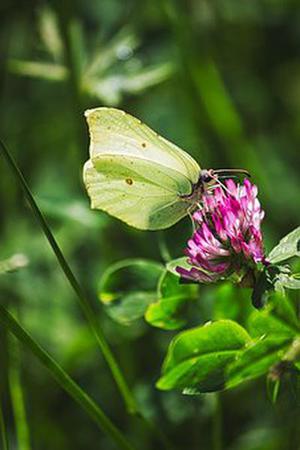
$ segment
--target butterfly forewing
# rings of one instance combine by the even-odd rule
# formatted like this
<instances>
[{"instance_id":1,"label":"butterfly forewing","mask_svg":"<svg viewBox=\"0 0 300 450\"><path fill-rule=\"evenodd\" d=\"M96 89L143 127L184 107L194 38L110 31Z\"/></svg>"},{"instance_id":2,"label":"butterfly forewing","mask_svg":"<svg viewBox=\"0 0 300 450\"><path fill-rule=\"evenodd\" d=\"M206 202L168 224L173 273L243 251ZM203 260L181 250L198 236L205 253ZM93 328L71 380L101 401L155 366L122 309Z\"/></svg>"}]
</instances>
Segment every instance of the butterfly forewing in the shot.
<instances>
[{"instance_id":1,"label":"butterfly forewing","mask_svg":"<svg viewBox=\"0 0 300 450\"><path fill-rule=\"evenodd\" d=\"M163 138L138 119L120 110L112 108L97 108L86 112L86 116L89 127L91 139L90 152L91 159L100 154L112 154L134 156L144 159L153 161L159 164L177 171L179 175L184 175L193 183L198 182L200 171L200 167L192 157L175 145Z\"/></svg>"}]
</instances>

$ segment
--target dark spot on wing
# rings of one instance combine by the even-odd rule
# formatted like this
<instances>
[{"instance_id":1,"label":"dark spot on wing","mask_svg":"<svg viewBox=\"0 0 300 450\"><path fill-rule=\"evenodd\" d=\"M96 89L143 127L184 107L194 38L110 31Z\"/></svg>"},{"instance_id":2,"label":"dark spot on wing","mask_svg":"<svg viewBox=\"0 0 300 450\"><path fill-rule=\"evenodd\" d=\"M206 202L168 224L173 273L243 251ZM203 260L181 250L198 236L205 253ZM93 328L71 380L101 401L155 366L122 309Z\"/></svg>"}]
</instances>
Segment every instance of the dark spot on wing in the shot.
<instances>
[{"instance_id":1,"label":"dark spot on wing","mask_svg":"<svg viewBox=\"0 0 300 450\"><path fill-rule=\"evenodd\" d=\"M125 181L128 185L132 185L133 184L133 180L130 178L126 178Z\"/></svg>"},{"instance_id":2,"label":"dark spot on wing","mask_svg":"<svg viewBox=\"0 0 300 450\"><path fill-rule=\"evenodd\" d=\"M143 148L146 148L146 143L144 142L141 144Z\"/></svg>"}]
</instances>

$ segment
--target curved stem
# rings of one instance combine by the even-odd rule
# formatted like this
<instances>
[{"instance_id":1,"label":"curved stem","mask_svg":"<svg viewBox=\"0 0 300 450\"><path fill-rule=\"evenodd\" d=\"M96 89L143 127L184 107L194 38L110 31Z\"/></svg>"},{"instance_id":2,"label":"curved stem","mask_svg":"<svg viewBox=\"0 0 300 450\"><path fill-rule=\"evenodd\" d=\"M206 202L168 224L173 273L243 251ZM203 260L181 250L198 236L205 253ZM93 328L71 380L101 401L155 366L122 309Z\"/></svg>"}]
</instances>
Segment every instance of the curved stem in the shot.
<instances>
[{"instance_id":1,"label":"curved stem","mask_svg":"<svg viewBox=\"0 0 300 450\"><path fill-rule=\"evenodd\" d=\"M43 231L66 277L74 291L84 315L95 337L106 361L112 373L114 379L122 396L128 411L134 415L138 410L136 402L130 390L118 364L111 350L99 325L95 314L81 287L72 271L63 254L45 219L36 202L22 173L4 143L0 139L0 145L4 156L12 172L22 188L35 216Z\"/></svg>"},{"instance_id":2,"label":"curved stem","mask_svg":"<svg viewBox=\"0 0 300 450\"><path fill-rule=\"evenodd\" d=\"M16 336L19 341L37 357L43 366L47 368L50 373L60 385L91 417L102 431L109 435L113 439L120 449L129 450L134 450L134 447L130 444L126 438L111 421L89 395L74 381L54 359L47 351L42 348L18 322L0 303L0 323L9 331Z\"/></svg>"},{"instance_id":3,"label":"curved stem","mask_svg":"<svg viewBox=\"0 0 300 450\"><path fill-rule=\"evenodd\" d=\"M7 450L9 449L8 440L4 418L1 404L0 406L0 428L1 442L3 450Z\"/></svg>"},{"instance_id":4,"label":"curved stem","mask_svg":"<svg viewBox=\"0 0 300 450\"><path fill-rule=\"evenodd\" d=\"M156 436L162 443L165 448L171 448L171 444L169 444L167 439L162 431L146 418L142 414L139 409L136 401L119 366L117 361L108 344L97 320L97 316L86 297L81 287L64 256L44 217L37 204L23 175L9 151L0 138L0 148L9 166L17 181L21 185L27 200L31 207L34 215L36 219L43 231L56 257L60 266L76 295L79 304L90 328L93 333L107 363L127 409L130 414L138 416L149 429L155 430Z\"/></svg>"},{"instance_id":5,"label":"curved stem","mask_svg":"<svg viewBox=\"0 0 300 450\"><path fill-rule=\"evenodd\" d=\"M19 450L31 450L29 429L27 421L24 397L21 380L20 355L19 346L17 341L12 337L9 340L9 368L8 373L10 393L14 417L16 429L18 446Z\"/></svg>"},{"instance_id":6,"label":"curved stem","mask_svg":"<svg viewBox=\"0 0 300 450\"><path fill-rule=\"evenodd\" d=\"M220 393L218 392L217 392L213 394L215 399L215 408L213 417L212 438L212 446L213 450L222 450L222 409Z\"/></svg>"}]
</instances>

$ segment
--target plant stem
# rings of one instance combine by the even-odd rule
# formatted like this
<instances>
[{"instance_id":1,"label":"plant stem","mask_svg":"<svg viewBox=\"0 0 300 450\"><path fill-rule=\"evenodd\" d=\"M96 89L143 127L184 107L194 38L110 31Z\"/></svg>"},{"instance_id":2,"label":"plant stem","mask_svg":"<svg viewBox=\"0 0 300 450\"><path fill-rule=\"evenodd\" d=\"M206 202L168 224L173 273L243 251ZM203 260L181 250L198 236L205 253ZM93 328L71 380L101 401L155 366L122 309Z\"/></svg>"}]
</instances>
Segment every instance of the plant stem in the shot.
<instances>
[{"instance_id":1,"label":"plant stem","mask_svg":"<svg viewBox=\"0 0 300 450\"><path fill-rule=\"evenodd\" d=\"M18 167L14 159L0 138L0 147L5 158L9 166L17 181L21 186L24 192L26 198L32 209L34 216L42 229L56 257L61 268L74 291L77 299L89 326L95 337L97 342L110 369L114 380L122 397L128 413L138 416L149 429L156 430L155 434L158 440L160 440L165 448L171 448L171 444L168 444L168 439L165 437L163 432L150 421L143 416L139 410L137 403L117 362L108 344L97 320L97 316L86 297L80 285L72 271L48 225L33 196L27 183L21 171Z\"/></svg>"},{"instance_id":2,"label":"plant stem","mask_svg":"<svg viewBox=\"0 0 300 450\"><path fill-rule=\"evenodd\" d=\"M79 283L75 277L60 248L49 227L33 196L23 175L4 143L0 139L0 145L4 156L8 164L16 179L21 186L36 218L44 233L66 277L73 289L79 302L79 304L88 323L96 339L106 361L112 373L114 379L122 396L128 411L133 414L136 414L138 410L136 402L130 390L118 364L113 354L97 321L97 316L90 305Z\"/></svg>"},{"instance_id":3,"label":"plant stem","mask_svg":"<svg viewBox=\"0 0 300 450\"><path fill-rule=\"evenodd\" d=\"M98 427L113 439L120 449L129 450L134 450L134 447L130 444L125 436L118 429L85 391L72 379L47 351L42 348L6 309L0 303L0 323L9 331L29 350L36 356L44 367L46 367L53 377L68 394L85 410L96 423Z\"/></svg>"},{"instance_id":4,"label":"plant stem","mask_svg":"<svg viewBox=\"0 0 300 450\"><path fill-rule=\"evenodd\" d=\"M20 356L19 347L17 342L11 338L9 341L9 382L10 392L15 422L17 435L18 445L19 450L31 450L29 429L27 421L24 398L21 381L20 368Z\"/></svg>"},{"instance_id":5,"label":"plant stem","mask_svg":"<svg viewBox=\"0 0 300 450\"><path fill-rule=\"evenodd\" d=\"M73 116L73 122L76 140L76 144L77 155L70 153L69 161L72 167L74 167L73 161L81 161L80 150L86 148L85 131L83 118L82 114L83 110L81 90L81 71L82 73L81 48L83 43L81 41L82 37L80 32L79 25L74 16L74 3L70 0L64 0L63 2L59 0L54 0L54 6L57 14L59 30L63 46L64 58L65 65L67 69L67 75L68 89L70 97L70 110Z\"/></svg>"},{"instance_id":6,"label":"plant stem","mask_svg":"<svg viewBox=\"0 0 300 450\"><path fill-rule=\"evenodd\" d=\"M212 432L212 449L215 450L222 450L222 410L221 397L219 392L217 392L212 395L214 395L215 403L215 408L213 417Z\"/></svg>"},{"instance_id":7,"label":"plant stem","mask_svg":"<svg viewBox=\"0 0 300 450\"><path fill-rule=\"evenodd\" d=\"M8 440L5 424L3 413L1 405L0 406L0 428L1 440L2 448L3 450L7 450L9 449Z\"/></svg>"}]
</instances>

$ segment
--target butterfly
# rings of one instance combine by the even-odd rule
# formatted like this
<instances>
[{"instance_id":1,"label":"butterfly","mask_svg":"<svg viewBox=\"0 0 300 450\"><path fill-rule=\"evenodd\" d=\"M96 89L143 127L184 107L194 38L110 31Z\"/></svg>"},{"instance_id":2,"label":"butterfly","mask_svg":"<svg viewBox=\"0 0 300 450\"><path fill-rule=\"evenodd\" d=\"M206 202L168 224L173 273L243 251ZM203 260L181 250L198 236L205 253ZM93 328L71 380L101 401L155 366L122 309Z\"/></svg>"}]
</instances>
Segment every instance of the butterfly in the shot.
<instances>
[{"instance_id":1,"label":"butterfly","mask_svg":"<svg viewBox=\"0 0 300 450\"><path fill-rule=\"evenodd\" d=\"M85 163L83 171L83 178L91 203L91 208L102 210L130 225L141 230L158 230L168 228L190 213L199 204L204 191L216 181L219 173L224 170L202 170L196 161L187 153L158 134L138 119L123 111L115 108L101 107L85 111L90 135L90 159ZM231 171L237 171L248 174L245 170L234 169Z\"/></svg>"}]
</instances>

